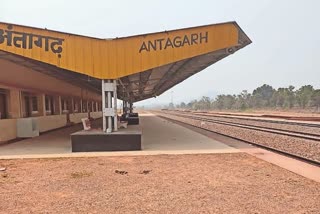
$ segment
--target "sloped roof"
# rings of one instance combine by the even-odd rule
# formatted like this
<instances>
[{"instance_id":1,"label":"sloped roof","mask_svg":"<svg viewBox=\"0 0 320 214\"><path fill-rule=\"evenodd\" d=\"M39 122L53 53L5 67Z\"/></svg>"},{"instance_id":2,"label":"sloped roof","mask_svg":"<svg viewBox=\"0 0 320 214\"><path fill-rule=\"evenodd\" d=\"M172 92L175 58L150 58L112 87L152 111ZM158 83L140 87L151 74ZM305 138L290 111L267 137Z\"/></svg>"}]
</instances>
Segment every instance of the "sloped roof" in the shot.
<instances>
[{"instance_id":1,"label":"sloped roof","mask_svg":"<svg viewBox=\"0 0 320 214\"><path fill-rule=\"evenodd\" d=\"M101 85L101 79L118 79L120 84L118 86L118 98L134 102L157 96L177 84L227 56L250 44L251 40L241 29L236 22L232 22L154 33L114 39L101 39L24 26L5 23L0 23L0 57L28 67L32 69L64 80L100 91Z\"/></svg>"}]
</instances>

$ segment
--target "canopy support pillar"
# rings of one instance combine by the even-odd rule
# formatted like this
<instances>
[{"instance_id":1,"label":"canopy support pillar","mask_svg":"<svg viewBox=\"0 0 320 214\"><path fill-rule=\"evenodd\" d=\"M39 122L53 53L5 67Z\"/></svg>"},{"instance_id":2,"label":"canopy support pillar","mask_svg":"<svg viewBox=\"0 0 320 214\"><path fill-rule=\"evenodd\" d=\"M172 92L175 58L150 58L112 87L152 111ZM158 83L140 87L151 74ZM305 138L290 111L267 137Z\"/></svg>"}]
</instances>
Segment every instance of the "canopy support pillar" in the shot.
<instances>
[{"instance_id":1,"label":"canopy support pillar","mask_svg":"<svg viewBox=\"0 0 320 214\"><path fill-rule=\"evenodd\" d=\"M102 93L103 123L103 131L109 133L113 132L118 130L117 123L118 122L117 115L117 85L116 80L102 80Z\"/></svg>"}]
</instances>

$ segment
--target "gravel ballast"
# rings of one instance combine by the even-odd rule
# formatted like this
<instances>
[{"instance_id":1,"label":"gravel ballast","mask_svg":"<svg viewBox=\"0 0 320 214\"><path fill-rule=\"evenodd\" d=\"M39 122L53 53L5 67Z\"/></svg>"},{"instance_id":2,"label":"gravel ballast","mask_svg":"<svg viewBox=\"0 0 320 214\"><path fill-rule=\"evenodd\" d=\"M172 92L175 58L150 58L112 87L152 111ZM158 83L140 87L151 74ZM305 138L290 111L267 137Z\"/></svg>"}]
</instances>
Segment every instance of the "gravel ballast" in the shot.
<instances>
[{"instance_id":1,"label":"gravel ballast","mask_svg":"<svg viewBox=\"0 0 320 214\"><path fill-rule=\"evenodd\" d=\"M302 132L306 134L320 134L320 128L318 127L311 127L295 124L289 124L293 122L291 121L285 121L288 123L286 124L282 121L276 121L279 123L275 123L270 120L263 121L260 119L244 118L246 119L242 118L223 116L216 116L211 114L199 113L194 114L198 117L214 119L214 120L218 120L224 122L233 122L245 125L253 125L258 127L262 127L271 128L287 131L291 131Z\"/></svg>"},{"instance_id":2,"label":"gravel ballast","mask_svg":"<svg viewBox=\"0 0 320 214\"><path fill-rule=\"evenodd\" d=\"M87 158L59 159L0 160L0 166L6 169L0 172L0 213L317 213L320 209L320 184L243 153L234 154L178 155L143 156L129 157L109 157Z\"/></svg>"},{"instance_id":3,"label":"gravel ballast","mask_svg":"<svg viewBox=\"0 0 320 214\"><path fill-rule=\"evenodd\" d=\"M287 136L246 129L225 125L202 121L185 117L182 115L171 114L167 112L165 113L160 112L156 112L157 115L174 120L175 120L198 127L213 131L217 133L223 134L250 142L266 146L303 157L320 162L320 142L312 140L308 140Z\"/></svg>"}]
</instances>

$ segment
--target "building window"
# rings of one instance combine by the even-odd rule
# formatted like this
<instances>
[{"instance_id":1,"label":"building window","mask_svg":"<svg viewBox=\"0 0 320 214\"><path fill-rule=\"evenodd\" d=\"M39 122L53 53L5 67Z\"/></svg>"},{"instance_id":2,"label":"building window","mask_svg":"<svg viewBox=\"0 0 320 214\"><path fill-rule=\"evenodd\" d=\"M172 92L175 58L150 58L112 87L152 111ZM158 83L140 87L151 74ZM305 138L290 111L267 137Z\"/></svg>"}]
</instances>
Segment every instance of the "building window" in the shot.
<instances>
[{"instance_id":1,"label":"building window","mask_svg":"<svg viewBox=\"0 0 320 214\"><path fill-rule=\"evenodd\" d=\"M37 96L32 96L31 99L31 106L32 110L31 108L33 114L36 113L38 113L38 100Z\"/></svg>"},{"instance_id":2,"label":"building window","mask_svg":"<svg viewBox=\"0 0 320 214\"><path fill-rule=\"evenodd\" d=\"M45 98L45 109L47 114L49 114L53 115L54 111L54 104L53 97L51 96L46 95Z\"/></svg>"},{"instance_id":3,"label":"building window","mask_svg":"<svg viewBox=\"0 0 320 214\"><path fill-rule=\"evenodd\" d=\"M97 112L98 110L97 102L94 102L94 111Z\"/></svg>"},{"instance_id":4,"label":"building window","mask_svg":"<svg viewBox=\"0 0 320 214\"><path fill-rule=\"evenodd\" d=\"M90 100L88 103L88 111L91 112L92 112L92 102Z\"/></svg>"},{"instance_id":5,"label":"building window","mask_svg":"<svg viewBox=\"0 0 320 214\"><path fill-rule=\"evenodd\" d=\"M82 104L82 112L87 112L87 101L83 101Z\"/></svg>"},{"instance_id":6,"label":"building window","mask_svg":"<svg viewBox=\"0 0 320 214\"><path fill-rule=\"evenodd\" d=\"M0 119L7 119L7 94L5 90L0 89Z\"/></svg>"},{"instance_id":7,"label":"building window","mask_svg":"<svg viewBox=\"0 0 320 214\"><path fill-rule=\"evenodd\" d=\"M39 102L38 97L36 94L32 94L27 92L22 92L22 103L23 109L22 107L23 113L23 117L28 117L37 116L39 112Z\"/></svg>"},{"instance_id":8,"label":"building window","mask_svg":"<svg viewBox=\"0 0 320 214\"><path fill-rule=\"evenodd\" d=\"M68 104L69 106L69 101L67 99L63 98L61 100L61 108L63 113L68 113L69 111Z\"/></svg>"},{"instance_id":9,"label":"building window","mask_svg":"<svg viewBox=\"0 0 320 214\"><path fill-rule=\"evenodd\" d=\"M76 100L74 100L73 107L73 111L75 112L79 112L79 102Z\"/></svg>"}]
</instances>

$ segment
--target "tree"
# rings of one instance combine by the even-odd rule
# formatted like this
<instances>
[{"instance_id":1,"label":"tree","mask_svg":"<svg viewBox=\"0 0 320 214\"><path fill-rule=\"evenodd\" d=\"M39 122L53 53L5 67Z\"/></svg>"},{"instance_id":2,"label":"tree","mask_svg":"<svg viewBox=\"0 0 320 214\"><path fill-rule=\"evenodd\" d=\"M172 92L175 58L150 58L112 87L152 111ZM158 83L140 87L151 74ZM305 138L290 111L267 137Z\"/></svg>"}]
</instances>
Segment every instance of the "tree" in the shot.
<instances>
[{"instance_id":1,"label":"tree","mask_svg":"<svg viewBox=\"0 0 320 214\"><path fill-rule=\"evenodd\" d=\"M209 110L211 107L211 101L209 97L203 96L198 103L200 109L205 110Z\"/></svg>"},{"instance_id":2,"label":"tree","mask_svg":"<svg viewBox=\"0 0 320 214\"><path fill-rule=\"evenodd\" d=\"M316 89L318 90L314 90L314 91L311 98L313 104L317 109L318 113L320 110L320 89Z\"/></svg>"},{"instance_id":3,"label":"tree","mask_svg":"<svg viewBox=\"0 0 320 214\"><path fill-rule=\"evenodd\" d=\"M181 102L179 107L183 109L184 109L188 106L183 102Z\"/></svg>"},{"instance_id":4,"label":"tree","mask_svg":"<svg viewBox=\"0 0 320 214\"><path fill-rule=\"evenodd\" d=\"M253 95L252 93L254 103L254 107L266 107L270 106L270 102L274 92L276 92L275 91L272 86L265 84L263 86L259 87L253 91Z\"/></svg>"},{"instance_id":5,"label":"tree","mask_svg":"<svg viewBox=\"0 0 320 214\"><path fill-rule=\"evenodd\" d=\"M315 107L320 111L320 104L319 91L320 89L316 90L310 85L303 86L296 91L294 86L279 88L276 91L271 85L264 84L254 90L252 94L248 93L248 91L244 90L238 95L222 94L218 95L215 100L212 100L208 97L204 96L199 100L194 100L186 104L183 102L176 107L183 108L187 108L197 110L199 109L204 110L210 109L212 108L221 110L226 109L231 109L244 110L248 108L274 107L275 108L293 108L297 103L300 107L304 108L308 106Z\"/></svg>"},{"instance_id":6,"label":"tree","mask_svg":"<svg viewBox=\"0 0 320 214\"><path fill-rule=\"evenodd\" d=\"M289 108L293 108L295 103L296 98L295 91L294 92L295 87L291 85L288 87L288 95L287 100L289 107Z\"/></svg>"},{"instance_id":7,"label":"tree","mask_svg":"<svg viewBox=\"0 0 320 214\"><path fill-rule=\"evenodd\" d=\"M236 102L236 96L234 95L218 95L218 96L215 101L215 106L219 109L232 109L234 105Z\"/></svg>"},{"instance_id":8,"label":"tree","mask_svg":"<svg viewBox=\"0 0 320 214\"><path fill-rule=\"evenodd\" d=\"M295 96L294 87L292 86L287 87L289 88L278 88L278 90L274 91L273 95L270 101L270 106L275 107L287 108L291 108L294 106L295 100Z\"/></svg>"},{"instance_id":9,"label":"tree","mask_svg":"<svg viewBox=\"0 0 320 214\"><path fill-rule=\"evenodd\" d=\"M235 108L237 109L244 110L248 108L249 106L249 102L250 94L246 91L248 90L244 90L240 93L242 94L237 95L235 104L234 105Z\"/></svg>"},{"instance_id":10,"label":"tree","mask_svg":"<svg viewBox=\"0 0 320 214\"><path fill-rule=\"evenodd\" d=\"M197 107L197 100L193 100L191 101L187 104L187 107L190 109L195 109L196 111Z\"/></svg>"},{"instance_id":11,"label":"tree","mask_svg":"<svg viewBox=\"0 0 320 214\"><path fill-rule=\"evenodd\" d=\"M314 90L313 86L309 85L305 85L307 86L302 86L296 93L298 102L300 107L305 108L306 108L306 106L310 103L312 95L314 91Z\"/></svg>"},{"instance_id":12,"label":"tree","mask_svg":"<svg viewBox=\"0 0 320 214\"><path fill-rule=\"evenodd\" d=\"M223 97L224 96L226 95L218 95L214 102L214 106L220 110L222 110L224 108Z\"/></svg>"},{"instance_id":13,"label":"tree","mask_svg":"<svg viewBox=\"0 0 320 214\"><path fill-rule=\"evenodd\" d=\"M282 108L284 107L286 99L287 93L286 88L279 88L274 94L278 95L277 96L276 108L278 106Z\"/></svg>"}]
</instances>

